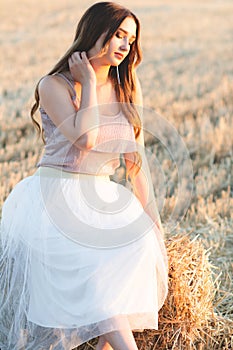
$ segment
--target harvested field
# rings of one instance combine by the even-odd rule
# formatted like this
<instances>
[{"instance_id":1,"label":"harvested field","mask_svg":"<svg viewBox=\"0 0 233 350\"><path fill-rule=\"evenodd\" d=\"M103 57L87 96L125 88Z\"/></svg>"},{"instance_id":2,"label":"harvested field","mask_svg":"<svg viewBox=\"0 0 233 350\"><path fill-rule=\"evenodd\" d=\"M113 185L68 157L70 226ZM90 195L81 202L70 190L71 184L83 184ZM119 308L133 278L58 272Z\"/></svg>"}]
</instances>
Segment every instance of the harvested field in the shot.
<instances>
[{"instance_id":1,"label":"harvested field","mask_svg":"<svg viewBox=\"0 0 233 350\"><path fill-rule=\"evenodd\" d=\"M233 243L233 98L233 3L229 0L203 2L199 0L177 1L128 0L121 3L133 10L141 21L143 60L137 71L142 86L145 110L145 139L147 149L156 156L157 166L153 167L152 177L161 208L161 217L166 233L170 270L170 286L169 297L160 314L160 332L146 330L142 333L134 333L140 350L165 349L187 350L191 349L206 350L233 349L232 331L233 327L233 267L232 263ZM77 23L83 11L93 3L85 0L80 3L70 0L45 1L25 0L20 2L15 0L2 0L1 5L0 39L3 55L0 68L1 77L0 96L0 207L17 182L33 173L42 151L42 141L38 140L29 116L35 85L41 76L46 74L71 44ZM150 133L154 115L153 111L159 113L176 131L187 149L192 166L192 175L183 173L183 177L179 178L172 133L164 134L171 143L171 149ZM95 339L80 347L80 350L94 349ZM180 187L184 197L178 209L176 205ZM197 310L205 304L206 312L197 315ZM177 285L179 272L182 276L181 285ZM180 298L180 288L188 298ZM197 283L203 280L203 286Z\"/></svg>"}]
</instances>

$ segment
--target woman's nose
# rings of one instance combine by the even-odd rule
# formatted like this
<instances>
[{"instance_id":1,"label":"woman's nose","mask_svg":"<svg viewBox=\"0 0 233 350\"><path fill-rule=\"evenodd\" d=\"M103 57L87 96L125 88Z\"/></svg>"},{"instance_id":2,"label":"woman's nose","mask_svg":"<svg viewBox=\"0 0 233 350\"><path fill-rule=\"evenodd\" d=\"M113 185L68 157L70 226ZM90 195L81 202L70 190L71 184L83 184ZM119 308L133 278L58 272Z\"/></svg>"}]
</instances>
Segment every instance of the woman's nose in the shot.
<instances>
[{"instance_id":1,"label":"woman's nose","mask_svg":"<svg viewBox=\"0 0 233 350\"><path fill-rule=\"evenodd\" d=\"M127 51L129 48L129 43L127 39L126 40L125 39L121 45L121 49Z\"/></svg>"}]
</instances>

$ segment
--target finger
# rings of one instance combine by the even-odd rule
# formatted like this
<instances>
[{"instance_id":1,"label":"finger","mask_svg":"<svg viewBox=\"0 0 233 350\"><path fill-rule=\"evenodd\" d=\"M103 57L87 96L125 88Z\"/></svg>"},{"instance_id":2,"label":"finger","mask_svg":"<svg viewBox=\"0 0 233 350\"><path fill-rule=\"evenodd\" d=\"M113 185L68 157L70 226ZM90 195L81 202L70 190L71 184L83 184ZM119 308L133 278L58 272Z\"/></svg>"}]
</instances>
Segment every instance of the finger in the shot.
<instances>
[{"instance_id":1,"label":"finger","mask_svg":"<svg viewBox=\"0 0 233 350\"><path fill-rule=\"evenodd\" d=\"M83 55L84 51L79 53L80 55L80 59L83 59Z\"/></svg>"},{"instance_id":2,"label":"finger","mask_svg":"<svg viewBox=\"0 0 233 350\"><path fill-rule=\"evenodd\" d=\"M70 63L73 64L74 64L74 58L73 54L72 54L69 59L70 59Z\"/></svg>"},{"instance_id":3,"label":"finger","mask_svg":"<svg viewBox=\"0 0 233 350\"><path fill-rule=\"evenodd\" d=\"M71 58L68 59L69 70L72 71L74 67L74 64Z\"/></svg>"},{"instance_id":4,"label":"finger","mask_svg":"<svg viewBox=\"0 0 233 350\"><path fill-rule=\"evenodd\" d=\"M85 51L84 51L81 53L83 62L87 64L89 63L89 60Z\"/></svg>"},{"instance_id":5,"label":"finger","mask_svg":"<svg viewBox=\"0 0 233 350\"><path fill-rule=\"evenodd\" d=\"M79 59L78 60L82 59L81 54L82 53L78 51L76 52L75 53L75 58Z\"/></svg>"},{"instance_id":6,"label":"finger","mask_svg":"<svg viewBox=\"0 0 233 350\"><path fill-rule=\"evenodd\" d=\"M71 57L73 62L73 63L78 61L79 63L80 61L80 52L76 51L78 52L74 52Z\"/></svg>"},{"instance_id":7,"label":"finger","mask_svg":"<svg viewBox=\"0 0 233 350\"><path fill-rule=\"evenodd\" d=\"M69 65L72 65L73 63L72 57L69 57L68 60Z\"/></svg>"}]
</instances>

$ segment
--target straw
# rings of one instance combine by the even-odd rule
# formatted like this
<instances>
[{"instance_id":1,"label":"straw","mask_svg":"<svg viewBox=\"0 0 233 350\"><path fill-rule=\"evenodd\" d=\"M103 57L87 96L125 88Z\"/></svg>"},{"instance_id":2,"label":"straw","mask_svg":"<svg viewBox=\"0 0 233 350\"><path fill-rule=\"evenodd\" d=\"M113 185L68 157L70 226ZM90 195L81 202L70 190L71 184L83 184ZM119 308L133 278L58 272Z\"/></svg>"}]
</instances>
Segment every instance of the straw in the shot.
<instances>
[{"instance_id":1,"label":"straw","mask_svg":"<svg viewBox=\"0 0 233 350\"><path fill-rule=\"evenodd\" d=\"M209 261L210 250L205 249L201 241L197 237L191 240L188 235L180 234L169 238L166 243L169 261L169 291L168 296L159 314L159 330L145 330L142 332L134 332L134 336L136 340L139 350L155 350L159 349L178 350L190 350L194 349L199 350L226 350L233 349L233 339L232 335L233 323L231 320L216 314L214 311L216 293L220 287L219 285L218 278L214 278L216 268ZM94 349L98 339L96 338L79 347L80 350L87 350Z\"/></svg>"}]
</instances>

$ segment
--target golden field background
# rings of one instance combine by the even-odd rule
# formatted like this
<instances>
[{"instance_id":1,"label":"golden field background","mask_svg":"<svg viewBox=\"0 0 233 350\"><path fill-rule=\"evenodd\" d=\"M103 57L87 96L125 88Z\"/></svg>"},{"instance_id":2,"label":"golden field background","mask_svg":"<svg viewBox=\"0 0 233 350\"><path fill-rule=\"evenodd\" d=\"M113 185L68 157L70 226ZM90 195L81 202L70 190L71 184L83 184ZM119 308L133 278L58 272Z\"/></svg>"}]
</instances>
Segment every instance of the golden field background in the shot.
<instances>
[{"instance_id":1,"label":"golden field background","mask_svg":"<svg viewBox=\"0 0 233 350\"><path fill-rule=\"evenodd\" d=\"M232 176L233 160L232 155L233 147L233 2L225 0L221 1L154 1L150 0L140 1L127 0L119 2L133 10L142 22L142 38L143 60L137 71L142 85L145 107L155 110L168 120L176 129L182 138L189 152L193 170L193 192L186 195L191 195L191 202L186 214L172 232L166 227L170 236L181 231L201 240L206 249L210 249L210 259L215 268L214 273L218 278L215 312L231 320L233 313L233 268L232 264L233 242L233 181ZM0 1L1 18L0 25L0 39L2 54L0 69L1 82L0 91L0 146L0 206L18 181L34 172L42 150L42 142L37 140L29 115L35 85L39 78L47 73L72 42L76 25L83 11L94 2L88 1L58 0L54 1L16 0ZM158 142L152 142L146 137L146 145L156 154L167 183L165 205L161 214L162 221L166 222L174 207L177 194L177 172L166 149ZM144 127L149 130L153 120L147 118ZM156 190L156 175L152 174ZM187 185L187 194L191 188Z\"/></svg>"}]
</instances>

